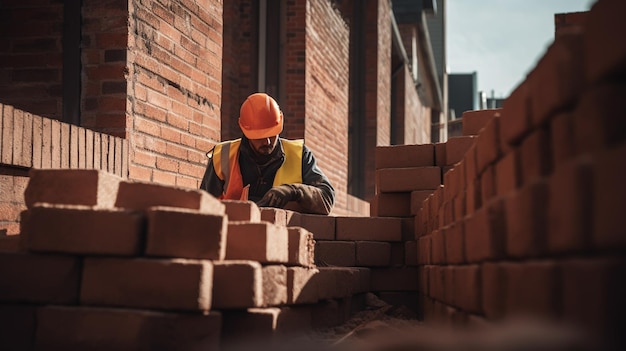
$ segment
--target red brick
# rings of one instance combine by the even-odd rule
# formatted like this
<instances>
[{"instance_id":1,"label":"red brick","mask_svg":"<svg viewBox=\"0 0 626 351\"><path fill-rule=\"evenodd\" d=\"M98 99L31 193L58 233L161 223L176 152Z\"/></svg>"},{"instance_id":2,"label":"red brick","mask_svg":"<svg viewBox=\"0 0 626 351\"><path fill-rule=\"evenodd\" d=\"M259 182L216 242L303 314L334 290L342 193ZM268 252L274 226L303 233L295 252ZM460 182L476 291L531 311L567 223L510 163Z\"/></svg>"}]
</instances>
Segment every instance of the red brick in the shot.
<instances>
[{"instance_id":1,"label":"red brick","mask_svg":"<svg viewBox=\"0 0 626 351\"><path fill-rule=\"evenodd\" d=\"M112 258L84 258L83 271L80 292L80 303L84 305L105 306L114 306L168 310L207 311L211 309L214 270L211 262L204 260L186 260Z\"/></svg>"},{"instance_id":2,"label":"red brick","mask_svg":"<svg viewBox=\"0 0 626 351\"><path fill-rule=\"evenodd\" d=\"M289 226L302 226L302 216L304 216L300 213L288 210L285 210L286 218L286 225ZM332 218L333 217L324 216L319 216L322 217ZM333 236L334 234L334 221L333 223ZM277 223L275 224L279 224L281 223Z\"/></svg>"},{"instance_id":3,"label":"red brick","mask_svg":"<svg viewBox=\"0 0 626 351\"><path fill-rule=\"evenodd\" d=\"M429 190L418 190L416 191L412 191L410 197L410 215L416 215L420 209L421 209L424 204L424 202L428 196L429 196L435 191Z\"/></svg>"},{"instance_id":4,"label":"red brick","mask_svg":"<svg viewBox=\"0 0 626 351\"><path fill-rule=\"evenodd\" d=\"M443 183L443 188L444 194L443 198L444 202L448 202L452 200L458 194L459 190L458 174L459 174L458 170L458 166L452 168L444 174Z\"/></svg>"},{"instance_id":5,"label":"red brick","mask_svg":"<svg viewBox=\"0 0 626 351\"><path fill-rule=\"evenodd\" d=\"M260 220L272 223L281 226L287 226L287 221L286 210L282 209L263 207L265 208L260 208Z\"/></svg>"},{"instance_id":6,"label":"red brick","mask_svg":"<svg viewBox=\"0 0 626 351\"><path fill-rule=\"evenodd\" d=\"M614 35L617 33L625 33L625 24L622 19L622 14L626 12L626 4L620 1L600 1L595 3L588 15L586 21L584 38L585 64L585 76L589 82L597 82L603 80L609 80L615 75L625 72L626 45L620 35Z\"/></svg>"},{"instance_id":7,"label":"red brick","mask_svg":"<svg viewBox=\"0 0 626 351\"><path fill-rule=\"evenodd\" d=\"M371 269L371 287L372 291L418 291L418 274L417 267L399 267L397 268L375 268Z\"/></svg>"},{"instance_id":8,"label":"red brick","mask_svg":"<svg viewBox=\"0 0 626 351\"><path fill-rule=\"evenodd\" d=\"M258 262L241 260L229 260L231 261L214 262L213 285L213 296L212 305L214 309L261 307L263 304L263 296L264 292L262 267Z\"/></svg>"},{"instance_id":9,"label":"red brick","mask_svg":"<svg viewBox=\"0 0 626 351\"><path fill-rule=\"evenodd\" d=\"M560 312L560 306L559 302L561 294L560 287L560 277L557 265L553 262L549 261L527 261L522 263L512 264L505 267L505 273L507 276L507 284L506 307L507 315L512 316L521 315L537 317L556 317Z\"/></svg>"},{"instance_id":10,"label":"red brick","mask_svg":"<svg viewBox=\"0 0 626 351\"><path fill-rule=\"evenodd\" d=\"M519 84L504 102L501 114L501 121L500 126L501 140L508 144L513 145L517 144L530 130L531 122L532 108L529 96L531 91L529 80L524 80Z\"/></svg>"},{"instance_id":11,"label":"red brick","mask_svg":"<svg viewBox=\"0 0 626 351\"><path fill-rule=\"evenodd\" d=\"M361 289L363 283L361 280L361 270L356 268L340 267L318 267L319 274L315 275L319 295L320 299L327 299L349 297Z\"/></svg>"},{"instance_id":12,"label":"red brick","mask_svg":"<svg viewBox=\"0 0 626 351\"><path fill-rule=\"evenodd\" d=\"M453 201L453 208L454 212L453 221L451 224L457 222L461 220L465 217L466 213L466 205L465 192L463 192L457 196Z\"/></svg>"},{"instance_id":13,"label":"red brick","mask_svg":"<svg viewBox=\"0 0 626 351\"><path fill-rule=\"evenodd\" d=\"M356 240L379 241L401 241L402 237L402 220L399 218L385 217L337 217L336 222L336 240Z\"/></svg>"},{"instance_id":14,"label":"red brick","mask_svg":"<svg viewBox=\"0 0 626 351\"><path fill-rule=\"evenodd\" d=\"M49 169L44 170L36 169L31 169L29 173L29 180L28 185L24 193L24 199L26 204L29 208L38 202L60 204L97 206L103 208L112 208L115 202L115 198L121 178L106 172L95 170L83 170ZM59 189L65 189L60 192Z\"/></svg>"},{"instance_id":15,"label":"red brick","mask_svg":"<svg viewBox=\"0 0 626 351\"><path fill-rule=\"evenodd\" d=\"M390 257L390 262L389 267L398 267L405 266L405 247L404 242L391 242L390 245L391 252Z\"/></svg>"},{"instance_id":16,"label":"red brick","mask_svg":"<svg viewBox=\"0 0 626 351\"><path fill-rule=\"evenodd\" d=\"M550 125L550 137L552 154L552 158L555 168L572 158L576 153L576 144L574 126L574 115L570 112L564 112L556 115L553 118Z\"/></svg>"},{"instance_id":17,"label":"red brick","mask_svg":"<svg viewBox=\"0 0 626 351\"><path fill-rule=\"evenodd\" d=\"M290 265L298 265L306 267L312 267L314 264L314 258L315 242L313 239L313 234L303 228L297 227L288 227L288 244L289 258L287 263Z\"/></svg>"},{"instance_id":18,"label":"red brick","mask_svg":"<svg viewBox=\"0 0 626 351\"><path fill-rule=\"evenodd\" d=\"M503 318L506 314L506 305L508 282L508 277L507 273L512 263L506 262L502 262L494 263L489 262L481 264L481 279L482 305L485 316L491 320L497 320Z\"/></svg>"},{"instance_id":19,"label":"red brick","mask_svg":"<svg viewBox=\"0 0 626 351\"><path fill-rule=\"evenodd\" d=\"M446 151L447 143L443 142L441 143L436 143L435 146L435 165L439 167L443 167L447 165L447 158Z\"/></svg>"},{"instance_id":20,"label":"red brick","mask_svg":"<svg viewBox=\"0 0 626 351\"><path fill-rule=\"evenodd\" d=\"M262 269L263 306L277 306L287 303L287 267L280 265L271 265L267 266L263 266Z\"/></svg>"},{"instance_id":21,"label":"red brick","mask_svg":"<svg viewBox=\"0 0 626 351\"><path fill-rule=\"evenodd\" d=\"M446 246L444 232L448 227L433 231L431 235L431 245L432 263L437 264L446 264L446 259L445 253Z\"/></svg>"},{"instance_id":22,"label":"red brick","mask_svg":"<svg viewBox=\"0 0 626 351\"><path fill-rule=\"evenodd\" d=\"M1 151L0 156L0 161L4 164L12 164L13 155L13 151L12 144L14 131L13 124L14 116L13 118L14 110L13 106L7 105L2 105L2 115L3 113L2 123L0 126L2 139L0 142L0 147Z\"/></svg>"},{"instance_id":23,"label":"red brick","mask_svg":"<svg viewBox=\"0 0 626 351\"><path fill-rule=\"evenodd\" d=\"M21 228L23 247L36 252L53 252L83 254L136 255L142 251L143 218L140 214L131 211L116 209L105 209L97 210L91 207L83 206L71 206L40 204L27 211L22 212Z\"/></svg>"},{"instance_id":24,"label":"red brick","mask_svg":"<svg viewBox=\"0 0 626 351\"><path fill-rule=\"evenodd\" d=\"M356 241L356 259L355 266L369 267L384 266L389 266L391 261L391 246L388 242L366 241Z\"/></svg>"},{"instance_id":25,"label":"red brick","mask_svg":"<svg viewBox=\"0 0 626 351\"><path fill-rule=\"evenodd\" d=\"M507 198L505 206L507 231L506 234L506 251L509 256L517 258L523 258L539 256L546 252L548 231L548 217L547 219L549 195L548 185L546 181L542 181L526 185L517 192Z\"/></svg>"},{"instance_id":26,"label":"red brick","mask_svg":"<svg viewBox=\"0 0 626 351\"><path fill-rule=\"evenodd\" d=\"M593 207L592 174L591 159L583 158L562 164L556 168L549 180L548 196L549 200L547 218L547 245L551 253L570 253L581 252L590 246L592 227L592 214Z\"/></svg>"},{"instance_id":27,"label":"red brick","mask_svg":"<svg viewBox=\"0 0 626 351\"><path fill-rule=\"evenodd\" d=\"M48 303L69 304L76 303L80 276L80 259L68 256L45 255L20 253L0 252L0 301L16 303Z\"/></svg>"},{"instance_id":28,"label":"red brick","mask_svg":"<svg viewBox=\"0 0 626 351\"><path fill-rule=\"evenodd\" d=\"M582 31L564 34L557 37L528 76L529 86L532 92L531 98L532 112L532 123L536 126L540 125L560 111L565 110L575 103L576 99L585 87L585 76L579 73L584 70L584 52Z\"/></svg>"},{"instance_id":29,"label":"red brick","mask_svg":"<svg viewBox=\"0 0 626 351\"><path fill-rule=\"evenodd\" d=\"M228 229L226 249L226 260L252 260L264 263L287 263L289 258L288 243L289 235L286 227L282 227L266 222L255 223L247 222L232 222L228 224Z\"/></svg>"},{"instance_id":30,"label":"red brick","mask_svg":"<svg viewBox=\"0 0 626 351\"><path fill-rule=\"evenodd\" d=\"M132 182L122 181L119 185L118 193L115 205L116 207L140 210L144 210L149 207L160 206L178 207L199 210L202 212L220 215L225 214L225 206L217 199L205 191L167 186L154 183L140 182Z\"/></svg>"},{"instance_id":31,"label":"red brick","mask_svg":"<svg viewBox=\"0 0 626 351\"><path fill-rule=\"evenodd\" d=\"M403 244L405 244L405 264L408 266L418 266L418 254L417 241L407 241Z\"/></svg>"},{"instance_id":32,"label":"red brick","mask_svg":"<svg viewBox=\"0 0 626 351\"><path fill-rule=\"evenodd\" d=\"M228 217L228 221L241 221L256 222L260 222L261 218L261 213L259 208L254 202L250 201L226 200L220 200L225 206L225 212Z\"/></svg>"},{"instance_id":33,"label":"red brick","mask_svg":"<svg viewBox=\"0 0 626 351\"><path fill-rule=\"evenodd\" d=\"M352 241L317 241L315 251L315 260L317 265L324 266L333 266L350 267L356 265L356 244Z\"/></svg>"},{"instance_id":34,"label":"red brick","mask_svg":"<svg viewBox=\"0 0 626 351\"><path fill-rule=\"evenodd\" d=\"M446 165L453 165L462 160L466 152L475 144L476 140L476 136L461 136L459 137L452 137L447 140L446 145Z\"/></svg>"},{"instance_id":35,"label":"red brick","mask_svg":"<svg viewBox=\"0 0 626 351\"><path fill-rule=\"evenodd\" d=\"M626 140L626 119L618 116L623 116L626 112L626 107L618 102L626 93L626 88L623 84L611 83L605 84L591 87L584 92L580 97L574 115L574 127L576 148L577 154L599 151L607 147L614 147Z\"/></svg>"},{"instance_id":36,"label":"red brick","mask_svg":"<svg viewBox=\"0 0 626 351\"><path fill-rule=\"evenodd\" d=\"M487 203L496 196L496 181L495 166L490 166L480 175L480 185L481 201L480 199L481 204Z\"/></svg>"},{"instance_id":37,"label":"red brick","mask_svg":"<svg viewBox=\"0 0 626 351\"><path fill-rule=\"evenodd\" d=\"M423 144L419 145L403 145L381 146L377 146L375 150L375 169L390 168L400 168L419 167L434 166L435 164L434 156L435 156L434 144Z\"/></svg>"},{"instance_id":38,"label":"red brick","mask_svg":"<svg viewBox=\"0 0 626 351\"><path fill-rule=\"evenodd\" d=\"M594 162L593 204L593 242L595 247L608 250L614 250L626 247L626 237L624 234L624 214L623 209L626 208L626 188L623 183L626 178L626 166L624 162L626 158L626 143L621 146L599 154Z\"/></svg>"},{"instance_id":39,"label":"red brick","mask_svg":"<svg viewBox=\"0 0 626 351\"><path fill-rule=\"evenodd\" d=\"M36 327L36 321L37 307L33 305L0 305L0 324L3 328L0 328L0 348L4 350L33 350L34 346Z\"/></svg>"},{"instance_id":40,"label":"red brick","mask_svg":"<svg viewBox=\"0 0 626 351\"><path fill-rule=\"evenodd\" d=\"M401 217L401 236L402 234L401 240L404 241L414 240L415 238L415 224L414 217L410 216L408 217Z\"/></svg>"},{"instance_id":41,"label":"red brick","mask_svg":"<svg viewBox=\"0 0 626 351\"><path fill-rule=\"evenodd\" d=\"M478 265L468 265L466 266L453 266L453 285L454 299L456 306L468 312L483 314L482 301L482 290L481 267Z\"/></svg>"},{"instance_id":42,"label":"red brick","mask_svg":"<svg viewBox=\"0 0 626 351\"><path fill-rule=\"evenodd\" d=\"M472 215L467 217L465 221L465 256L468 262L472 263L503 258L505 251L505 240L507 231L504 207L504 201L501 199L495 199Z\"/></svg>"},{"instance_id":43,"label":"red brick","mask_svg":"<svg viewBox=\"0 0 626 351\"><path fill-rule=\"evenodd\" d=\"M527 184L539 178L547 175L551 170L552 165L549 141L549 135L545 129L538 129L533 132L522 142L520 150L520 164L522 184Z\"/></svg>"},{"instance_id":44,"label":"red brick","mask_svg":"<svg viewBox=\"0 0 626 351\"><path fill-rule=\"evenodd\" d=\"M293 304L314 303L319 300L318 286L315 283L315 275L319 273L319 269L299 267L289 267L287 270L287 294L288 292L287 304Z\"/></svg>"},{"instance_id":45,"label":"red brick","mask_svg":"<svg viewBox=\"0 0 626 351\"><path fill-rule=\"evenodd\" d=\"M500 130L499 132L500 118L498 114L488 122L476 139L476 162L477 172L480 174L485 168L498 160L502 154L502 150L500 150Z\"/></svg>"},{"instance_id":46,"label":"red brick","mask_svg":"<svg viewBox=\"0 0 626 351\"><path fill-rule=\"evenodd\" d=\"M441 185L441 169L438 167L417 167L415 168L407 168L381 169L376 171L376 188L378 192L410 192L416 190L435 190Z\"/></svg>"},{"instance_id":47,"label":"red brick","mask_svg":"<svg viewBox=\"0 0 626 351\"><path fill-rule=\"evenodd\" d=\"M513 150L500 159L495 165L495 194L499 196L506 195L517 189L521 183L521 175L519 155L517 148Z\"/></svg>"},{"instance_id":48,"label":"red brick","mask_svg":"<svg viewBox=\"0 0 626 351\"><path fill-rule=\"evenodd\" d=\"M446 264L460 264L465 262L465 255L464 250L465 246L464 227L463 221L459 221L443 229L444 235L445 252Z\"/></svg>"},{"instance_id":49,"label":"red brick","mask_svg":"<svg viewBox=\"0 0 626 351\"><path fill-rule=\"evenodd\" d=\"M151 207L146 211L147 223L145 255L166 257L199 259L224 260L226 252L226 241L228 225L228 220L226 216L201 213L197 211L168 207Z\"/></svg>"},{"instance_id":50,"label":"red brick","mask_svg":"<svg viewBox=\"0 0 626 351\"><path fill-rule=\"evenodd\" d=\"M481 110L467 111L463 112L462 116L463 122L463 136L474 135L478 135L481 130L486 126L488 122L496 116L499 116L500 108L495 109L485 109Z\"/></svg>"},{"instance_id":51,"label":"red brick","mask_svg":"<svg viewBox=\"0 0 626 351\"><path fill-rule=\"evenodd\" d=\"M477 157L476 151L477 147L474 143L468 150L465 154L463 159L465 166L465 184L469 184L475 181L478 177L479 173L477 169L476 157Z\"/></svg>"},{"instance_id":52,"label":"red brick","mask_svg":"<svg viewBox=\"0 0 626 351\"><path fill-rule=\"evenodd\" d=\"M300 220L300 226L305 229L313 233L315 240L335 240L335 234L336 218L331 216L303 214L299 216ZM298 224L293 224L288 221L288 225L292 226Z\"/></svg>"},{"instance_id":53,"label":"red brick","mask_svg":"<svg viewBox=\"0 0 626 351\"><path fill-rule=\"evenodd\" d=\"M429 296L433 298L441 301L445 293L445 279L444 275L445 273L444 266L429 266L428 278L429 276Z\"/></svg>"},{"instance_id":54,"label":"red brick","mask_svg":"<svg viewBox=\"0 0 626 351\"><path fill-rule=\"evenodd\" d=\"M218 349L220 344L221 315L218 311L205 314L179 314L140 310L81 307L47 306L40 309L37 318L37 332L35 344L37 349L60 350L75 350L87 348L91 350L135 350L148 349L154 347L160 350L207 349Z\"/></svg>"},{"instance_id":55,"label":"red brick","mask_svg":"<svg viewBox=\"0 0 626 351\"><path fill-rule=\"evenodd\" d=\"M371 203L370 211L370 215L374 217L405 217L411 215L411 192L404 192L400 193L379 193L375 195Z\"/></svg>"},{"instance_id":56,"label":"red brick","mask_svg":"<svg viewBox=\"0 0 626 351\"><path fill-rule=\"evenodd\" d=\"M430 264L434 262L432 262L431 245L432 237L429 235L423 236L418 239L418 260L419 264Z\"/></svg>"}]
</instances>

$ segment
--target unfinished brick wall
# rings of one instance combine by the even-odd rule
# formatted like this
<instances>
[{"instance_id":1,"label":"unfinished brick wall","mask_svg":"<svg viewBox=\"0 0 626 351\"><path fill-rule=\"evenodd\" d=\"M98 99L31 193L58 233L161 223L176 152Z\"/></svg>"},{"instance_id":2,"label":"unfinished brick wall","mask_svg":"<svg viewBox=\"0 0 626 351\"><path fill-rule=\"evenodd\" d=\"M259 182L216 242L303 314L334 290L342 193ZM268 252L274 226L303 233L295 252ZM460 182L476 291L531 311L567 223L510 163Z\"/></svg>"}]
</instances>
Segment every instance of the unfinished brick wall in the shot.
<instances>
[{"instance_id":1,"label":"unfinished brick wall","mask_svg":"<svg viewBox=\"0 0 626 351\"><path fill-rule=\"evenodd\" d=\"M220 109L222 66L222 5L217 6L211 2L206 3L169 1L145 4L139 1L130 1L128 7L130 22L130 34L128 60L128 95L133 98L128 112L133 118L133 127L130 139L131 149L129 171L129 178L192 188L198 188L207 160L205 153L220 139Z\"/></svg>"}]
</instances>

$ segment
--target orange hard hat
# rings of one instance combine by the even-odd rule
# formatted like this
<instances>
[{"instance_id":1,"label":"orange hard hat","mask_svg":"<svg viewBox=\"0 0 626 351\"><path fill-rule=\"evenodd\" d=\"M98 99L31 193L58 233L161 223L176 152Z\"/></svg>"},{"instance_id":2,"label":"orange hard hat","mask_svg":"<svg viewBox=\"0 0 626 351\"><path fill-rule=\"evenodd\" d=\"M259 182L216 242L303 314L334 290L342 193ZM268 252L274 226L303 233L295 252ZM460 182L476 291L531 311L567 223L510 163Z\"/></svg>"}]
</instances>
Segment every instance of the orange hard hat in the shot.
<instances>
[{"instance_id":1,"label":"orange hard hat","mask_svg":"<svg viewBox=\"0 0 626 351\"><path fill-rule=\"evenodd\" d=\"M283 115L276 101L271 97L264 93L256 93L251 95L245 100L240 109L239 125L245 136L249 139L261 139L276 136L282 132L283 128Z\"/></svg>"}]
</instances>

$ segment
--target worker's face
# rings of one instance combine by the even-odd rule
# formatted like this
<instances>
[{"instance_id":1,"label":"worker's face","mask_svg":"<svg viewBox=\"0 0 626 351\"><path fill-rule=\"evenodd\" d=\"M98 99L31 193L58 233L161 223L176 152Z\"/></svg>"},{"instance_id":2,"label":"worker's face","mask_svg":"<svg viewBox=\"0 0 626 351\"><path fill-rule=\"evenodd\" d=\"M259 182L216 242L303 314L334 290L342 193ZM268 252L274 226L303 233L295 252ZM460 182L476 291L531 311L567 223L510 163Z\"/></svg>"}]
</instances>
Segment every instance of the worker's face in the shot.
<instances>
[{"instance_id":1,"label":"worker's face","mask_svg":"<svg viewBox=\"0 0 626 351\"><path fill-rule=\"evenodd\" d=\"M250 139L249 141L252 148L255 152L261 155L270 155L275 148L277 144L277 136L270 137L261 139Z\"/></svg>"}]
</instances>

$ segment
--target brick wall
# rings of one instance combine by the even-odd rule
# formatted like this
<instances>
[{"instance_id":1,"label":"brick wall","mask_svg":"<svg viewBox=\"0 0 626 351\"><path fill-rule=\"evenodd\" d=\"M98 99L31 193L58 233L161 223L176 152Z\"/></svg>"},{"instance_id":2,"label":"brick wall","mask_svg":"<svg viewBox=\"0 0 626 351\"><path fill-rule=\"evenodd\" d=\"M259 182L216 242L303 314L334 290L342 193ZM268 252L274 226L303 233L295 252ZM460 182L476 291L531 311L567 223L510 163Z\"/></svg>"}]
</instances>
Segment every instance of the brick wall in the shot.
<instances>
[{"instance_id":1,"label":"brick wall","mask_svg":"<svg viewBox=\"0 0 626 351\"><path fill-rule=\"evenodd\" d=\"M391 117L395 119L395 127L396 139L394 144L424 144L430 142L430 132L431 128L430 117L430 113L431 109L422 104L416 91L409 67L405 64L404 66L393 81L396 86L396 92L400 95L395 97L395 116Z\"/></svg>"},{"instance_id":2,"label":"brick wall","mask_svg":"<svg viewBox=\"0 0 626 351\"><path fill-rule=\"evenodd\" d=\"M47 118L62 119L62 87L63 67L62 44L63 12L63 4L57 1L39 1L32 5L27 2L4 2L0 11L0 49L0 102Z\"/></svg>"},{"instance_id":3,"label":"brick wall","mask_svg":"<svg viewBox=\"0 0 626 351\"><path fill-rule=\"evenodd\" d=\"M306 41L306 73L304 82L306 101L305 110L306 124L304 134L306 143L316 154L320 168L326 173L337 192L337 207L346 208L348 148L348 104L349 62L349 30L339 11L333 7L331 2L326 0L315 0L310 3L309 11L306 15L308 19Z\"/></svg>"},{"instance_id":4,"label":"brick wall","mask_svg":"<svg viewBox=\"0 0 626 351\"><path fill-rule=\"evenodd\" d=\"M287 3L285 26L286 33L288 33L285 44L285 94L284 102L281 102L281 108L285 116L285 124L283 136L290 139L305 138L306 96L306 91L307 49L306 43L307 29L307 5L308 1L293 1Z\"/></svg>"},{"instance_id":5,"label":"brick wall","mask_svg":"<svg viewBox=\"0 0 626 351\"><path fill-rule=\"evenodd\" d=\"M131 99L128 112L133 117L130 139L131 148L129 170L129 178L192 188L198 188L207 160L205 153L220 139L220 109L222 66L222 5L214 2L189 2L169 1L145 3L138 1L129 1L130 32L128 62L128 94Z\"/></svg>"}]
</instances>

